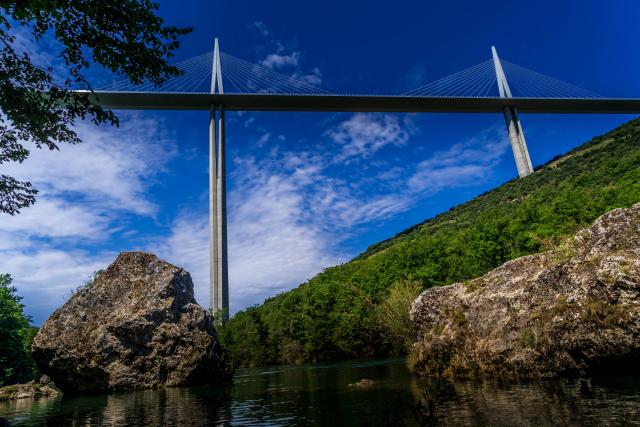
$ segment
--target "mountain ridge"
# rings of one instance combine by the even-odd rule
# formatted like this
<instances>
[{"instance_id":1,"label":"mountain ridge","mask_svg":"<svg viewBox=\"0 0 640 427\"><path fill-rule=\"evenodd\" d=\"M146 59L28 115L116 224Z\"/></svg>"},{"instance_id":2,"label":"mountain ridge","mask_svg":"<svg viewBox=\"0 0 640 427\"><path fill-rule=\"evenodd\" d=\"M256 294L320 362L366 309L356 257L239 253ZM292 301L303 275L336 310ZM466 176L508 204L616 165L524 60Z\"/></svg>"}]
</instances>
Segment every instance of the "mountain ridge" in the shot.
<instances>
[{"instance_id":1,"label":"mountain ridge","mask_svg":"<svg viewBox=\"0 0 640 427\"><path fill-rule=\"evenodd\" d=\"M222 340L242 365L257 365L382 356L404 352L391 343L374 310L387 297L392 286L404 280L417 281L423 289L477 278L510 259L539 252L554 246L564 237L589 224L599 216L615 208L630 206L640 201L640 119L635 119L603 135L596 137L537 168L537 172L523 179L514 179L371 246L349 262L326 269L298 287L270 298L263 303L237 313L223 329Z\"/></svg>"}]
</instances>

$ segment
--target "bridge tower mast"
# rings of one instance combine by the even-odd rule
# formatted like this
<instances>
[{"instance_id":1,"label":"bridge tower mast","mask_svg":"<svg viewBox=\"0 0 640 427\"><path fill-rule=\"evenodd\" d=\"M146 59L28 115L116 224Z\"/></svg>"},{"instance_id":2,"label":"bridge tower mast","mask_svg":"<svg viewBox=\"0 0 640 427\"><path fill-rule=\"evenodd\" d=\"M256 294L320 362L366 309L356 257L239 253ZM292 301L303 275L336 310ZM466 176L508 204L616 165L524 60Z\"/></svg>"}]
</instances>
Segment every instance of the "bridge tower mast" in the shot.
<instances>
[{"instance_id":1,"label":"bridge tower mast","mask_svg":"<svg viewBox=\"0 0 640 427\"><path fill-rule=\"evenodd\" d=\"M533 173L533 169L526 143L522 126L517 111L515 107L508 107L504 109L504 115L511 145L516 163L518 174L520 178L527 176ZM513 98L499 58L496 49L492 45L492 53L495 69L498 87L501 98Z\"/></svg>"},{"instance_id":2,"label":"bridge tower mast","mask_svg":"<svg viewBox=\"0 0 640 427\"><path fill-rule=\"evenodd\" d=\"M210 105L209 142L209 169L210 247L210 305L213 312L221 312L223 321L228 320L229 312L228 272L227 231L226 174L225 129L225 117L223 105ZM222 74L218 39L215 37L212 67L211 94L223 94Z\"/></svg>"}]
</instances>

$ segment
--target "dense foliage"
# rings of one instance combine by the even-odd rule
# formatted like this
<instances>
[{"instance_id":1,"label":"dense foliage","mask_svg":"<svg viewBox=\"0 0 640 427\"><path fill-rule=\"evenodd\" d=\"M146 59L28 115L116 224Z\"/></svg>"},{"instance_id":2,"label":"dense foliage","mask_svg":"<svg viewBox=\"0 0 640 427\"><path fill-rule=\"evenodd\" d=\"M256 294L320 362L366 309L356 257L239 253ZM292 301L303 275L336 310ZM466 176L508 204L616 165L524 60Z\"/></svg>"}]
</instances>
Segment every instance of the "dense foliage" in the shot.
<instances>
[{"instance_id":1,"label":"dense foliage","mask_svg":"<svg viewBox=\"0 0 640 427\"><path fill-rule=\"evenodd\" d=\"M112 112L92 103L86 95L71 91L72 88L91 90L91 84L83 75L93 62L113 72L120 73L137 85L148 80L158 85L182 72L166 61L180 45L176 39L192 30L166 26L156 14L158 3L148 0L115 0L103 1L81 0L10 0L0 2L0 163L24 161L30 153L24 143L31 142L38 148L58 149L58 144L81 142L73 129L75 120L90 118L95 124L108 123L117 125L117 118ZM0 174L0 212L13 214L34 203L36 191L29 182L20 181L10 176ZM28 52L20 51L26 40L16 40L16 35L24 36L24 28L36 42L44 37L53 37L60 47L58 54L64 69L54 71L52 67L44 68L33 62Z\"/></svg>"},{"instance_id":2,"label":"dense foliage","mask_svg":"<svg viewBox=\"0 0 640 427\"><path fill-rule=\"evenodd\" d=\"M381 331L392 345L391 351L395 353L400 353L409 352L416 341L417 330L409 315L409 311L413 302L419 295L422 290L422 282L415 280L408 280L404 279L392 284L386 297L378 304L374 307L374 313Z\"/></svg>"},{"instance_id":3,"label":"dense foliage","mask_svg":"<svg viewBox=\"0 0 640 427\"><path fill-rule=\"evenodd\" d=\"M30 353L31 343L37 332L37 328L29 326L30 318L23 313L23 308L20 297L16 295L16 288L11 286L12 280L9 274L1 274L0 279L0 386L21 382L25 382L35 378L37 374L37 369Z\"/></svg>"},{"instance_id":4,"label":"dense foliage","mask_svg":"<svg viewBox=\"0 0 640 427\"><path fill-rule=\"evenodd\" d=\"M376 308L387 298L393 284L406 279L420 282L423 288L444 285L477 277L511 259L540 251L555 244L560 238L590 223L600 215L614 208L629 206L640 201L640 118L581 146L541 167L537 172L523 179L514 180L405 231L391 239L374 245L351 262L328 269L297 288L267 300L262 304L237 313L221 331L221 338L239 365L258 365L388 355L398 350L393 338L376 320Z\"/></svg>"}]
</instances>

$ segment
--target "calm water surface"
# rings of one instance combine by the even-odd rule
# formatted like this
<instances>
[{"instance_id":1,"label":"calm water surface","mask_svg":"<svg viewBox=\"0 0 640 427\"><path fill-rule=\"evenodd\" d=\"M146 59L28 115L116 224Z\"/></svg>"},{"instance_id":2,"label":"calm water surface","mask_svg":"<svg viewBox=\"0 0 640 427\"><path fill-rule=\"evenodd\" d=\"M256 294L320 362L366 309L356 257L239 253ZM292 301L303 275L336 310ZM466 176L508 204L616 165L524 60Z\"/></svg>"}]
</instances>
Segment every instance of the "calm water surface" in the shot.
<instances>
[{"instance_id":1,"label":"calm water surface","mask_svg":"<svg viewBox=\"0 0 640 427\"><path fill-rule=\"evenodd\" d=\"M181 388L95 396L0 402L0 415L18 426L103 425L123 426L142 425L148 426L167 425L184 426L223 425L419 425L413 409L424 388L408 373L403 358L379 361L356 361L331 364L248 369L238 370L232 386ZM551 381L538 384L456 384L439 408L438 425L578 425L582 426L619 425L640 425L640 377L626 377L584 381L573 380ZM363 378L374 380L374 386L366 391L348 386Z\"/></svg>"}]
</instances>

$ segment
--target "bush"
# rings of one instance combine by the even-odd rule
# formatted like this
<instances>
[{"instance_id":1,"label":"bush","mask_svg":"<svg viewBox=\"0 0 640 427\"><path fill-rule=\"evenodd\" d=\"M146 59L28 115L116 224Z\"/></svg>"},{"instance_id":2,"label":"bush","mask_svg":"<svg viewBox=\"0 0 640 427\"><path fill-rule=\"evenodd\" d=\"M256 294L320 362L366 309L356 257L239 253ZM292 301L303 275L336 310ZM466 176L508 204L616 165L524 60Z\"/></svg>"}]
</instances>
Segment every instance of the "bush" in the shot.
<instances>
[{"instance_id":1,"label":"bush","mask_svg":"<svg viewBox=\"0 0 640 427\"><path fill-rule=\"evenodd\" d=\"M420 282L415 280L402 280L392 285L389 291L389 295L385 298L375 308L375 316L381 329L386 333L387 339L393 347L394 352L401 354L406 354L412 347L415 342L417 331L415 325L410 321L409 312L412 302L418 297L422 287Z\"/></svg>"},{"instance_id":2,"label":"bush","mask_svg":"<svg viewBox=\"0 0 640 427\"><path fill-rule=\"evenodd\" d=\"M31 356L31 343L38 329L30 326L30 318L23 313L23 305L20 297L16 295L16 288L11 286L12 280L10 274L1 274L0 279L0 386L29 381L38 377L38 372L35 364Z\"/></svg>"}]
</instances>

